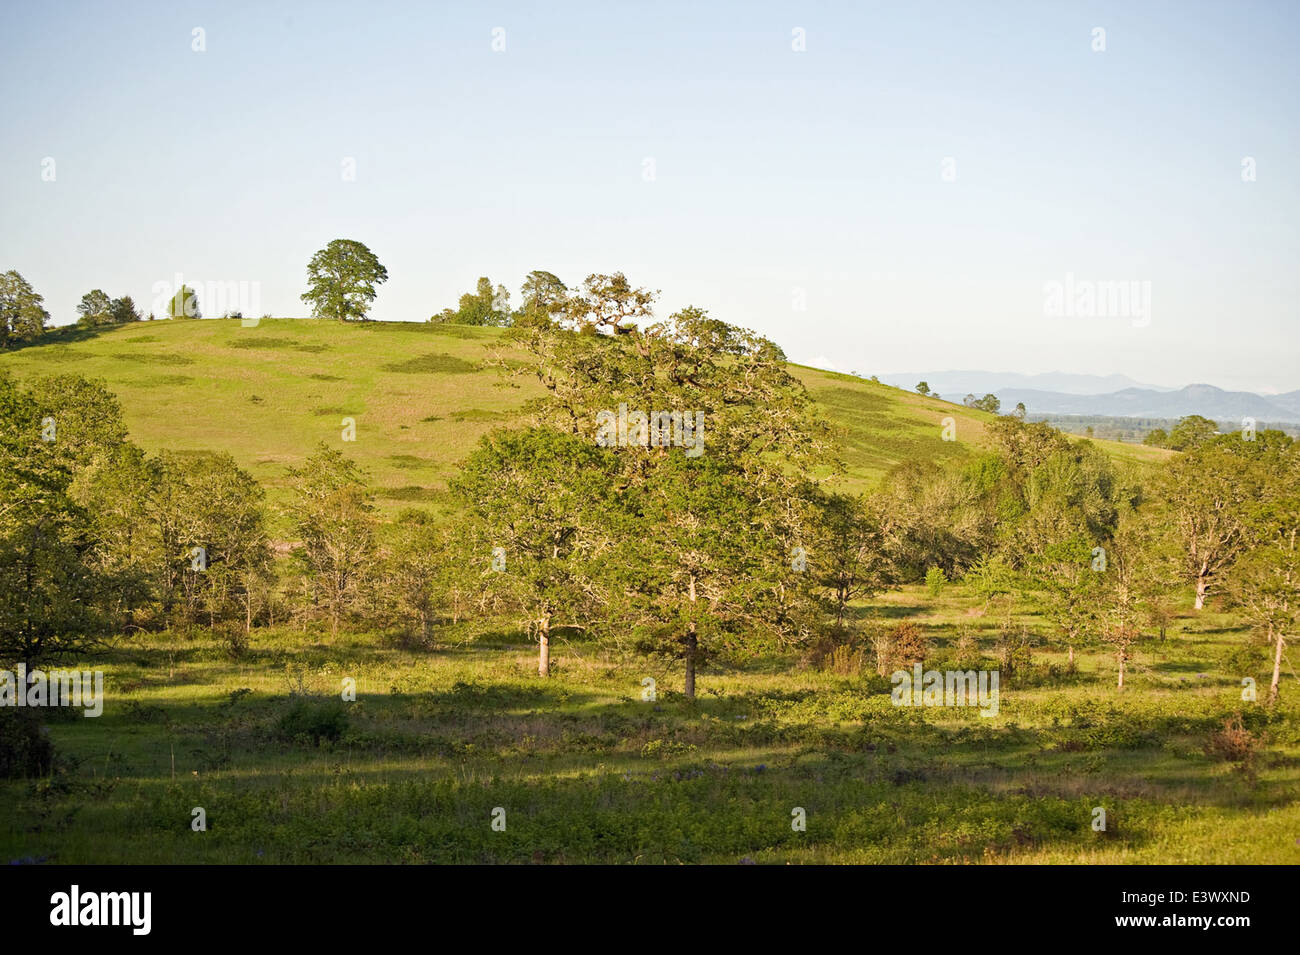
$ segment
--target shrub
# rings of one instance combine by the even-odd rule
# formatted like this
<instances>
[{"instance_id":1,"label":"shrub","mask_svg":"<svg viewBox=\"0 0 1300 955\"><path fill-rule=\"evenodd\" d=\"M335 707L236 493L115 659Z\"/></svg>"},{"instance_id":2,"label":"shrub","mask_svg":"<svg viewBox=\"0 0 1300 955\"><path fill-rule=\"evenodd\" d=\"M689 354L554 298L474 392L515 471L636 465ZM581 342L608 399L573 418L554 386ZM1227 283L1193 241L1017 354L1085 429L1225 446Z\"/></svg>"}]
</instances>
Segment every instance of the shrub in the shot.
<instances>
[{"instance_id":1,"label":"shrub","mask_svg":"<svg viewBox=\"0 0 1300 955\"><path fill-rule=\"evenodd\" d=\"M937 599L942 593L947 582L946 576L942 568L938 567L932 567L927 572L925 578L925 585L930 596Z\"/></svg>"},{"instance_id":2,"label":"shrub","mask_svg":"<svg viewBox=\"0 0 1300 955\"><path fill-rule=\"evenodd\" d=\"M864 680L863 689L867 695L890 695L894 687L892 680L885 676L877 674L868 674Z\"/></svg>"},{"instance_id":3,"label":"shrub","mask_svg":"<svg viewBox=\"0 0 1300 955\"><path fill-rule=\"evenodd\" d=\"M957 640L954 647L955 662L958 669L982 669L984 665L984 660L981 652L978 638L969 630L963 630Z\"/></svg>"},{"instance_id":4,"label":"shrub","mask_svg":"<svg viewBox=\"0 0 1300 955\"><path fill-rule=\"evenodd\" d=\"M240 660L246 653L249 646L249 636L241 623L230 621L224 621L213 627L213 633L217 637L225 652L233 660Z\"/></svg>"},{"instance_id":5,"label":"shrub","mask_svg":"<svg viewBox=\"0 0 1300 955\"><path fill-rule=\"evenodd\" d=\"M915 663L924 661L928 650L928 639L919 625L911 621L905 621L889 629L877 629L872 635L872 644L876 659L877 673L884 676L899 668L905 668Z\"/></svg>"},{"instance_id":6,"label":"shrub","mask_svg":"<svg viewBox=\"0 0 1300 955\"><path fill-rule=\"evenodd\" d=\"M1249 772L1253 769L1254 762L1258 753L1259 741L1251 732L1244 727L1241 713L1236 713L1224 722L1223 728L1210 735L1205 748L1206 754L1212 758L1235 763Z\"/></svg>"},{"instance_id":7,"label":"shrub","mask_svg":"<svg viewBox=\"0 0 1300 955\"><path fill-rule=\"evenodd\" d=\"M1268 658L1259 646L1247 644L1233 647L1222 654L1220 664L1224 671L1229 674L1248 676L1255 676L1268 666Z\"/></svg>"},{"instance_id":8,"label":"shrub","mask_svg":"<svg viewBox=\"0 0 1300 955\"><path fill-rule=\"evenodd\" d=\"M1015 635L1005 631L1000 633L996 647L999 668L1006 678L1021 670L1029 670L1032 665L1032 649L1028 633L1022 629L1021 634Z\"/></svg>"},{"instance_id":9,"label":"shrub","mask_svg":"<svg viewBox=\"0 0 1300 955\"><path fill-rule=\"evenodd\" d=\"M822 669L831 672L842 675L853 676L860 675L866 664L866 656L862 649L844 644L834 648L823 662Z\"/></svg>"},{"instance_id":10,"label":"shrub","mask_svg":"<svg viewBox=\"0 0 1300 955\"><path fill-rule=\"evenodd\" d=\"M861 674L867 663L867 656L859 638L855 633L828 633L819 637L813 642L806 655L805 659L808 664L823 672L831 672L848 676L856 676Z\"/></svg>"},{"instance_id":11,"label":"shrub","mask_svg":"<svg viewBox=\"0 0 1300 955\"><path fill-rule=\"evenodd\" d=\"M928 649L928 639L919 625L910 621L905 621L892 628L890 639L894 660L900 665L907 666L917 662L924 662Z\"/></svg>"},{"instance_id":12,"label":"shrub","mask_svg":"<svg viewBox=\"0 0 1300 955\"><path fill-rule=\"evenodd\" d=\"M640 754L642 758L651 759L665 759L694 752L697 747L693 744L684 743L674 740L654 739L645 743L642 748Z\"/></svg>"},{"instance_id":13,"label":"shrub","mask_svg":"<svg viewBox=\"0 0 1300 955\"><path fill-rule=\"evenodd\" d=\"M14 710L4 706L0 711L0 778L9 779L37 777L47 775L52 771L54 759L54 748L46 729L30 711Z\"/></svg>"},{"instance_id":14,"label":"shrub","mask_svg":"<svg viewBox=\"0 0 1300 955\"><path fill-rule=\"evenodd\" d=\"M319 745L322 740L337 741L348 728L348 716L341 701L315 702L305 699L294 699L280 719L278 726L280 733L291 740L308 736L314 745Z\"/></svg>"}]
</instances>

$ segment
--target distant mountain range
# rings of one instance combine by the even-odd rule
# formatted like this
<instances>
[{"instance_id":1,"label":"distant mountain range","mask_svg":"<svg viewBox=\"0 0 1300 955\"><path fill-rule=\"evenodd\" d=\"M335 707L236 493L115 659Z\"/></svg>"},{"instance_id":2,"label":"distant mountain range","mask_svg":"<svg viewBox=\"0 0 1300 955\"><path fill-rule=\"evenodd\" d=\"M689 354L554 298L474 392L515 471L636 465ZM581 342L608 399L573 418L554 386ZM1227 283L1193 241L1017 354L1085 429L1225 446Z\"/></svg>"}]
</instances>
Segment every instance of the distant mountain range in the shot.
<instances>
[{"instance_id":1,"label":"distant mountain range","mask_svg":"<svg viewBox=\"0 0 1300 955\"><path fill-rule=\"evenodd\" d=\"M1208 384L1192 384L1176 391L1162 392L1140 388L1127 388L1113 393L1096 395L1071 395L1056 392L1009 388L996 392L1005 411L1022 402L1034 414L1074 414L1153 418L1175 418L1196 414L1216 420L1228 430L1236 430L1243 418L1252 417L1258 423L1300 423L1300 390L1279 395L1263 396L1249 392L1227 391Z\"/></svg>"},{"instance_id":2,"label":"distant mountain range","mask_svg":"<svg viewBox=\"0 0 1300 955\"><path fill-rule=\"evenodd\" d=\"M1225 390L1208 384L1192 384L1176 390L1137 383L1120 375L1098 376L1051 373L1041 375L977 372L935 372L880 375L881 381L911 390L922 380L945 399L960 402L966 394L997 394L1004 413L1022 402L1030 414L1111 416L1173 419L1196 413L1219 422L1224 427L1234 429L1240 427L1241 418L1252 417L1259 423L1300 423L1300 390L1274 395Z\"/></svg>"},{"instance_id":3,"label":"distant mountain range","mask_svg":"<svg viewBox=\"0 0 1300 955\"><path fill-rule=\"evenodd\" d=\"M1103 376L1057 372L1037 374L967 370L968 371L910 372L879 375L880 381L911 390L921 381L926 381L931 389L943 396L994 393L1001 397L1001 390L1014 388L1074 395L1095 395L1112 393L1131 388L1137 388L1160 392L1174 389L1136 381L1124 375L1116 374Z\"/></svg>"}]
</instances>

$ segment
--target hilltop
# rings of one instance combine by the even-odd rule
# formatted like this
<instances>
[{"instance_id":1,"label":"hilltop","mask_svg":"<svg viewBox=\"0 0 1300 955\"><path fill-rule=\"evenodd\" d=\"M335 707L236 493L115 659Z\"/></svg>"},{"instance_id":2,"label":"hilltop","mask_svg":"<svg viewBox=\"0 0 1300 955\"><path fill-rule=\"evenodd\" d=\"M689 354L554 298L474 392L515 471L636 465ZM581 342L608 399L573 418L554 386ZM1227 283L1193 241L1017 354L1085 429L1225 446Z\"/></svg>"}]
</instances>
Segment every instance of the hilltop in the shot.
<instances>
[{"instance_id":1,"label":"hilltop","mask_svg":"<svg viewBox=\"0 0 1300 955\"><path fill-rule=\"evenodd\" d=\"M65 328L50 330L40 343L0 355L0 367L21 378L70 372L104 380L121 401L132 438L148 450L227 451L278 498L286 486L285 469L299 464L321 439L341 447L368 470L383 507L392 509L435 496L485 431L509 422L540 389L524 376L508 377L484 362L495 353L511 357L503 329L422 323L340 322L311 319L266 319L250 328L231 318L142 322L96 330ZM904 460L940 461L964 458L983 445L989 414L853 376L794 365L790 366L841 433L845 488L861 490L873 486L891 466ZM1135 445L1096 442L1118 458L1131 461L1161 460L1168 453ZM941 440L941 420L948 415L956 419L956 442ZM342 443L343 418L355 419L356 442Z\"/></svg>"}]
</instances>

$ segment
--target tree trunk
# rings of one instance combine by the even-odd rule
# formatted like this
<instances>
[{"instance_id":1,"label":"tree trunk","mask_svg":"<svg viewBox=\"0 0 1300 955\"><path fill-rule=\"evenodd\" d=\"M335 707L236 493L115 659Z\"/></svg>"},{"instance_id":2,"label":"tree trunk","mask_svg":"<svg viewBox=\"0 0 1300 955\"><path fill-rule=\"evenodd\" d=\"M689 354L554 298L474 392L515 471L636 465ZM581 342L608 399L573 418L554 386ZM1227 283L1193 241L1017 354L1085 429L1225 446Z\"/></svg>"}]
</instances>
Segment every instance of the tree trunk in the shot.
<instances>
[{"instance_id":1,"label":"tree trunk","mask_svg":"<svg viewBox=\"0 0 1300 955\"><path fill-rule=\"evenodd\" d=\"M698 640L695 623L691 622L686 638L685 671L685 683L684 692L687 699L693 700L695 696L695 680L696 656L698 645Z\"/></svg>"},{"instance_id":2,"label":"tree trunk","mask_svg":"<svg viewBox=\"0 0 1300 955\"><path fill-rule=\"evenodd\" d=\"M1277 701L1280 691L1280 669L1282 658L1284 642L1283 634L1280 629L1277 635L1273 669L1269 697L1270 706Z\"/></svg>"},{"instance_id":3,"label":"tree trunk","mask_svg":"<svg viewBox=\"0 0 1300 955\"><path fill-rule=\"evenodd\" d=\"M684 692L687 699L693 700L695 696L695 678L696 658L698 646L698 638L696 621L691 620L685 642L686 649L685 658L685 681ZM692 611L697 597L695 578L692 574L689 585L689 599L692 605Z\"/></svg>"},{"instance_id":4,"label":"tree trunk","mask_svg":"<svg viewBox=\"0 0 1300 955\"><path fill-rule=\"evenodd\" d=\"M1073 669L1075 662L1074 653L1074 649L1072 645L1069 646L1068 661L1068 665Z\"/></svg>"},{"instance_id":5,"label":"tree trunk","mask_svg":"<svg viewBox=\"0 0 1300 955\"><path fill-rule=\"evenodd\" d=\"M1199 611L1204 608L1208 586L1208 573L1203 569L1198 575L1196 585L1196 594L1194 608Z\"/></svg>"},{"instance_id":6,"label":"tree trunk","mask_svg":"<svg viewBox=\"0 0 1300 955\"><path fill-rule=\"evenodd\" d=\"M1117 655L1118 661L1118 690L1122 691L1124 687L1125 666L1126 658L1126 651L1120 650Z\"/></svg>"},{"instance_id":7,"label":"tree trunk","mask_svg":"<svg viewBox=\"0 0 1300 955\"><path fill-rule=\"evenodd\" d=\"M550 627L549 616L544 616L538 620L540 639L539 662L539 675L543 677L549 677L549 631Z\"/></svg>"}]
</instances>

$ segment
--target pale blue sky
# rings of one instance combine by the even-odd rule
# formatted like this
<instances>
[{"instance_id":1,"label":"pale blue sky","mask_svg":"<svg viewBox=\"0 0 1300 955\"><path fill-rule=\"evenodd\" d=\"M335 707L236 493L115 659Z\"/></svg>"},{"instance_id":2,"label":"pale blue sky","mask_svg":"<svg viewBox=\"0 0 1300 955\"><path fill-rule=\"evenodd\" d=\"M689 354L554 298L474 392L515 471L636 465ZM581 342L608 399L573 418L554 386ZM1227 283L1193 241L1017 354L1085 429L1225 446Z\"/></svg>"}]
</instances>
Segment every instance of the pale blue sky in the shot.
<instances>
[{"instance_id":1,"label":"pale blue sky","mask_svg":"<svg viewBox=\"0 0 1300 955\"><path fill-rule=\"evenodd\" d=\"M544 267L572 284L591 272L625 271L635 283L663 290L662 314L690 303L774 337L798 361L820 357L863 374L946 368L1117 373L1168 386L1200 381L1249 390L1300 389L1300 268L1297 110L1300 103L1300 4L1296 3L389 3L53 3L8 4L0 31L0 77L7 107L0 133L0 269L17 268L41 291L56 324L73 320L80 295L95 286L148 307L156 281L259 281L262 311L301 316L306 260L331 238L366 242L390 269L372 317L418 321L454 302L483 273L516 291L527 270ZM1150 322L1044 315L1044 283L1077 280L1151 282ZM1241 181L1244 156L1256 158L1257 182ZM356 157L356 182L342 181L342 159ZM1092 52L1093 27L1106 29L1106 52ZM55 158L56 181L41 181L43 158ZM793 28L806 30L806 52L792 51ZM206 52L191 50L194 27L205 29ZM493 28L505 28L505 52L493 52ZM945 157L955 160L955 182L941 177Z\"/></svg>"}]
</instances>

